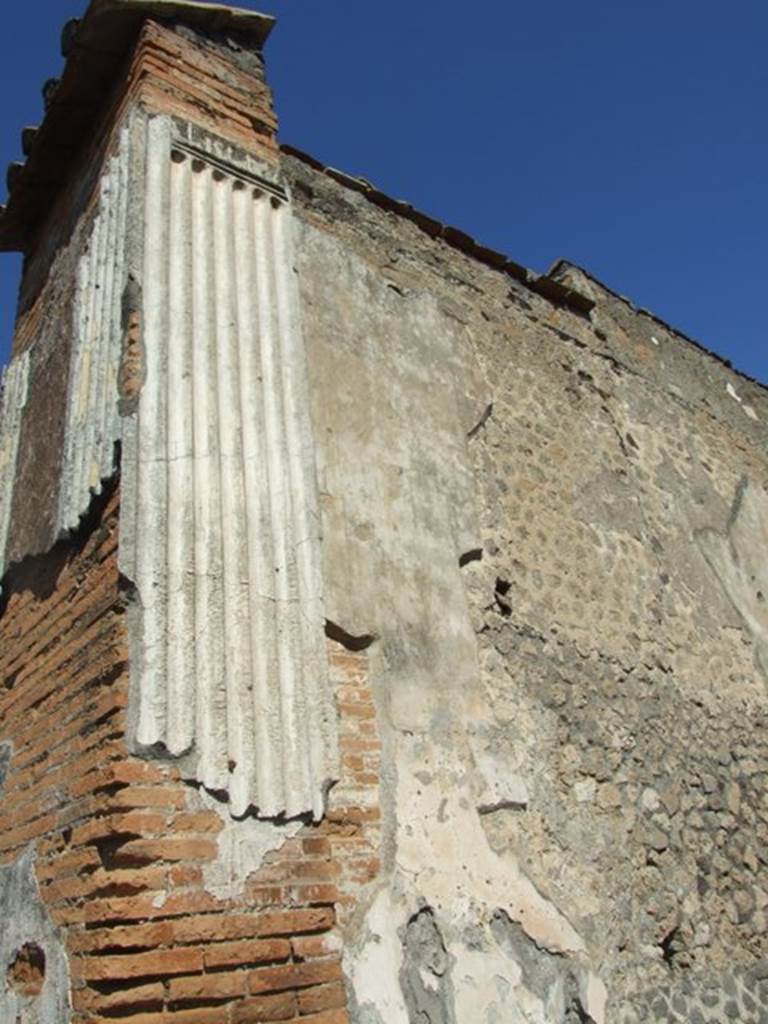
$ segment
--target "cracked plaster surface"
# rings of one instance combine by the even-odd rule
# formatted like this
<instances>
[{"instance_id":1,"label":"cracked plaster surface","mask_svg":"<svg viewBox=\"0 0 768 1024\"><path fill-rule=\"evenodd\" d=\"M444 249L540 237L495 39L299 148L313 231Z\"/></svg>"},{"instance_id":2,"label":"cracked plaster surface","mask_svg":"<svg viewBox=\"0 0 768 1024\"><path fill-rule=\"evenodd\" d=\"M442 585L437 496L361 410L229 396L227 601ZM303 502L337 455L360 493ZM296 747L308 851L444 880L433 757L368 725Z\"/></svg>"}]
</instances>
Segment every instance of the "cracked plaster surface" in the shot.
<instances>
[{"instance_id":1,"label":"cracked plaster surface","mask_svg":"<svg viewBox=\"0 0 768 1024\"><path fill-rule=\"evenodd\" d=\"M59 1024L70 1017L70 987L68 961L62 938L50 917L40 895L35 872L35 849L30 846L14 863L0 867L0 911L3 923L0 936L0 1020L10 1022L22 1021L26 1024ZM8 975L9 968L21 950L31 943L44 953L44 977L40 994L26 996L11 984Z\"/></svg>"},{"instance_id":2,"label":"cracked plaster surface","mask_svg":"<svg viewBox=\"0 0 768 1024\"><path fill-rule=\"evenodd\" d=\"M765 952L767 894L761 882L768 842L764 810L766 690L754 661L762 613L748 584L763 571L760 481L766 478L764 397L755 386L737 385L759 417L753 421L725 389L730 373L661 324L589 280L597 306L590 320L564 312L297 165L297 196L311 195L311 214L300 228L299 275L308 314L313 413L319 444L326 577L332 618L350 633L375 635L371 667L384 750L384 871L348 930L345 966L358 1002L353 1018L364 1023L419 1020L400 983L409 920L429 908L448 957L452 995L439 1011L447 1020L616 1020L651 1006L657 991L702 1007L708 978L727 968L741 978ZM520 949L500 946L490 927L500 907L533 944L535 963L566 962L538 996L524 976ZM741 520L729 527L729 510L742 477L751 481ZM334 381L334 404L322 398ZM699 540L719 537L712 551ZM569 269L577 288L585 275Z\"/></svg>"}]
</instances>

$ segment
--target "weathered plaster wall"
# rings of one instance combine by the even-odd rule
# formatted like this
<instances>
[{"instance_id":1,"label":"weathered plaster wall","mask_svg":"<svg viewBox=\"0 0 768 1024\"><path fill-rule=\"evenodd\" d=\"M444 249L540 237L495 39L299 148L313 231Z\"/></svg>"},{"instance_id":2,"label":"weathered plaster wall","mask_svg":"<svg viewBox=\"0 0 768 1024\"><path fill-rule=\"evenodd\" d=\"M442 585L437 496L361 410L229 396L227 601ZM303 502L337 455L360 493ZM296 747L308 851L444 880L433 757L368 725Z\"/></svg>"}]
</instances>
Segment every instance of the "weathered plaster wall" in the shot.
<instances>
[{"instance_id":1,"label":"weathered plaster wall","mask_svg":"<svg viewBox=\"0 0 768 1024\"><path fill-rule=\"evenodd\" d=\"M765 392L566 264L556 274L597 302L591 318L560 308L295 159L285 161L303 223L297 248L319 453L328 616L349 635L377 637L369 653L384 751L384 867L378 884L348 930L345 963L358 1022L403 1021L715 1020L722 1011L755 1022L764 1008L766 812L766 679L763 671L768 404Z\"/></svg>"},{"instance_id":2,"label":"weathered plaster wall","mask_svg":"<svg viewBox=\"0 0 768 1024\"><path fill-rule=\"evenodd\" d=\"M54 925L40 895L34 868L34 848L30 847L12 864L0 868L0 912L3 924L0 934L0 970L4 979L0 994L0 1019L9 1022L23 1021L27 1024L58 1024L69 1016L69 981L68 962L59 930Z\"/></svg>"}]
</instances>

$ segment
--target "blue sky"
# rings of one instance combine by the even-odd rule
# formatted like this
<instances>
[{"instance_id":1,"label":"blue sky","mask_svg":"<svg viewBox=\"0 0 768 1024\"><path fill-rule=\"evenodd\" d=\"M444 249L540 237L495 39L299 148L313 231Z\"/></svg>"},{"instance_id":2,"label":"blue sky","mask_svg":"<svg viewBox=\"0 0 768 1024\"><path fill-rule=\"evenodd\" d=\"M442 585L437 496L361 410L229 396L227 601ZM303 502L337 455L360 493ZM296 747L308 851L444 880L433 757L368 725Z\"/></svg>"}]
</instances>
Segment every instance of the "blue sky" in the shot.
<instances>
[{"instance_id":1,"label":"blue sky","mask_svg":"<svg viewBox=\"0 0 768 1024\"><path fill-rule=\"evenodd\" d=\"M478 0L471 6L451 0L389 0L385 5L349 0L264 0L263 4L242 3L280 18L266 53L281 123L281 138L460 228L534 269L543 270L563 255L733 362L741 370L768 383L768 129L768 3L764 0L647 0L642 5L603 0L522 5L505 0ZM83 12L82 0L32 0L7 9L0 45L0 163L20 158L20 127L40 121L42 82L60 72L59 33L64 21ZM17 256L0 255L0 362L7 358L19 264Z\"/></svg>"}]
</instances>

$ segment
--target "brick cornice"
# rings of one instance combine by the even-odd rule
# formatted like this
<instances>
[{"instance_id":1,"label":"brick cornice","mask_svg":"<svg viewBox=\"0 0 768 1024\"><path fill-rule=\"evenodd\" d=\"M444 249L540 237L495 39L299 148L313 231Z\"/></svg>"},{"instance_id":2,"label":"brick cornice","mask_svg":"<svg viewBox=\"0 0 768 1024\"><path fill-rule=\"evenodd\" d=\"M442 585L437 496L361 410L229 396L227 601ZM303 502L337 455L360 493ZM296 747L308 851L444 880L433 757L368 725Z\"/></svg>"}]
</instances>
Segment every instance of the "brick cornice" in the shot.
<instances>
[{"instance_id":1,"label":"brick cornice","mask_svg":"<svg viewBox=\"0 0 768 1024\"><path fill-rule=\"evenodd\" d=\"M215 42L223 37L257 58L275 20L268 16L217 5L166 0L93 0L80 24L66 32L67 63L61 79L46 85L46 115L39 129L24 132L25 163L12 164L8 172L9 200L0 210L0 251L29 251L36 232L79 163L84 149L92 145L95 138L110 134L110 120L138 77L152 106L190 117L208 127L222 128L230 112L236 120L235 136L242 145L254 140L259 147L275 131L267 89L253 88L260 76L220 56L225 45ZM188 58L196 44L173 29L180 25L211 40L210 63L200 75L202 61ZM267 93L267 111L253 110ZM175 37L179 46L162 45L163 32L167 40ZM223 110L213 117L213 105L223 102ZM150 88L150 69L154 70L155 88ZM215 82L209 97L199 96ZM224 82L235 82L231 89L223 88ZM185 42L187 54L179 56ZM250 91L251 103L243 102Z\"/></svg>"}]
</instances>

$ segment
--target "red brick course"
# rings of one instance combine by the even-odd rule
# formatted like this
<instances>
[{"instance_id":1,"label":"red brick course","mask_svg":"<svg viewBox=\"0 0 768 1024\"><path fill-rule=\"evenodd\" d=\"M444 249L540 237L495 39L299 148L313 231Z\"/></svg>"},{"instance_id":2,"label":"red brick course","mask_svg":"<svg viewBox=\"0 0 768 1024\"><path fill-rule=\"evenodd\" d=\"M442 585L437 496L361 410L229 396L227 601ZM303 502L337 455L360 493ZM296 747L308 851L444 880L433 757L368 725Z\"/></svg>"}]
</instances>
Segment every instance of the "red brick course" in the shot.
<instances>
[{"instance_id":1,"label":"red brick course","mask_svg":"<svg viewBox=\"0 0 768 1024\"><path fill-rule=\"evenodd\" d=\"M0 737L15 744L0 812L0 863L8 863L34 842L39 889L54 921L61 926L69 956L74 1024L104 1024L125 1018L136 1024L234 1024L291 1020L329 1024L347 1022L339 924L378 869L380 745L374 733L360 734L361 723L375 725L374 703L367 682L367 657L329 642L331 674L339 699L342 767L325 819L284 842L248 880L242 898L223 899L205 891L202 868L218 856L217 835L224 823L215 812L198 808L196 791L181 780L173 766L131 757L125 741L128 678L125 600L117 568L118 496L114 493L91 533L62 554L32 559L11 575L0 623Z\"/></svg>"}]
</instances>

